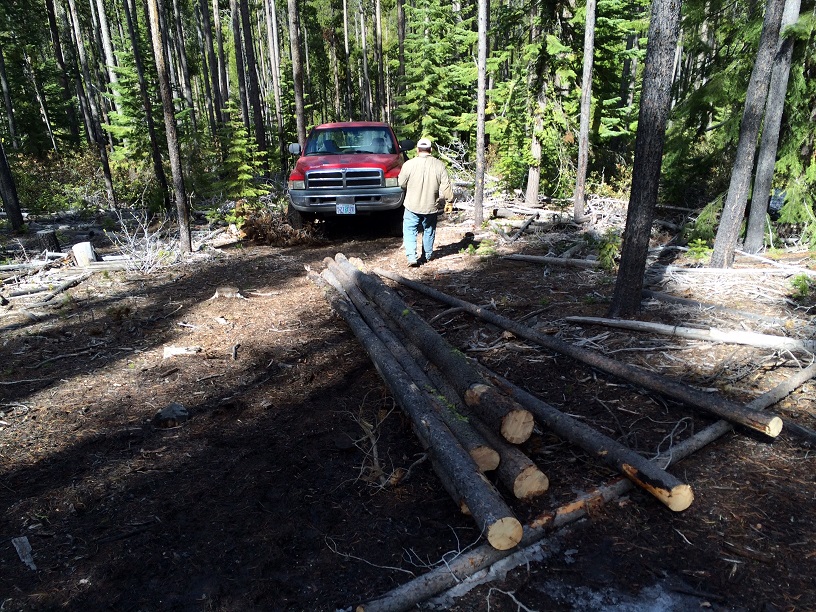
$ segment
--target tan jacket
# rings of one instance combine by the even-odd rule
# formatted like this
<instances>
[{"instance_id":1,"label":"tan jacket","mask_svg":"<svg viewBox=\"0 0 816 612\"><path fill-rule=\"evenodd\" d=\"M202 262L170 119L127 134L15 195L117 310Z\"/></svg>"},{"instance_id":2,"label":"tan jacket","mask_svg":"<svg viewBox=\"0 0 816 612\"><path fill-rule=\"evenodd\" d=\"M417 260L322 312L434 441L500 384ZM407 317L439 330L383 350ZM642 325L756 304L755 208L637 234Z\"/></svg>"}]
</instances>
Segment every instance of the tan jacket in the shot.
<instances>
[{"instance_id":1,"label":"tan jacket","mask_svg":"<svg viewBox=\"0 0 816 612\"><path fill-rule=\"evenodd\" d=\"M443 162L424 152L419 152L417 156L404 163L398 178L399 185L406 193L404 204L405 208L417 214L427 214L440 212L444 205L439 203L440 198L450 202L454 197L446 167Z\"/></svg>"}]
</instances>

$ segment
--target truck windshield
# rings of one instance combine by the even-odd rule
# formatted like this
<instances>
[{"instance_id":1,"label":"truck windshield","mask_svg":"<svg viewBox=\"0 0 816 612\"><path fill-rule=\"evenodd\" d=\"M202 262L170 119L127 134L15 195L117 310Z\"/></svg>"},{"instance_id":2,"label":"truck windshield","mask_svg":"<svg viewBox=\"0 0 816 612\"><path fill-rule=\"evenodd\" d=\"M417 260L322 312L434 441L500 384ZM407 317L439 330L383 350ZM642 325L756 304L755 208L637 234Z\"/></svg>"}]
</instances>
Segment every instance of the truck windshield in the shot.
<instances>
[{"instance_id":1,"label":"truck windshield","mask_svg":"<svg viewBox=\"0 0 816 612\"><path fill-rule=\"evenodd\" d=\"M373 127L346 127L338 128L317 129L311 132L306 144L305 155L357 154L355 153L395 154L397 149L391 133L387 128Z\"/></svg>"}]
</instances>

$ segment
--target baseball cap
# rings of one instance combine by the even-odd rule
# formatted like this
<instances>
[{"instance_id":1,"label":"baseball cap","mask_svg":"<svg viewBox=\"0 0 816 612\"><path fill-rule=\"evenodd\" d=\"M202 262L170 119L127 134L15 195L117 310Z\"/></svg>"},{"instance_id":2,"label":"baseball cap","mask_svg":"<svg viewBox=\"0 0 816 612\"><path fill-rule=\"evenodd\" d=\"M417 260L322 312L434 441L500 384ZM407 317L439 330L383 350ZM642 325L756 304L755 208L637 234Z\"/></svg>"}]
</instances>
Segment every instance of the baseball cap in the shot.
<instances>
[{"instance_id":1,"label":"baseball cap","mask_svg":"<svg viewBox=\"0 0 816 612\"><path fill-rule=\"evenodd\" d=\"M431 149L432 145L430 140L426 138L422 138L418 141L417 145L417 149Z\"/></svg>"}]
</instances>

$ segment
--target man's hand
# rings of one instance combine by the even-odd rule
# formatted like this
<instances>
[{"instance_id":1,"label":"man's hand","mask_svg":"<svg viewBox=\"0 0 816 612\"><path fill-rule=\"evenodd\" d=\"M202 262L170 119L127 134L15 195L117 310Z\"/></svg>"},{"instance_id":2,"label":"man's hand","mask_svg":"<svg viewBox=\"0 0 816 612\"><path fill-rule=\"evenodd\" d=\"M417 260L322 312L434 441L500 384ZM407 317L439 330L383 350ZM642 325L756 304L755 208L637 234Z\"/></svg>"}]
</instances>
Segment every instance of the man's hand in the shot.
<instances>
[{"instance_id":1,"label":"man's hand","mask_svg":"<svg viewBox=\"0 0 816 612\"><path fill-rule=\"evenodd\" d=\"M450 202L446 202L444 208L444 213L452 213L453 211L453 204Z\"/></svg>"}]
</instances>

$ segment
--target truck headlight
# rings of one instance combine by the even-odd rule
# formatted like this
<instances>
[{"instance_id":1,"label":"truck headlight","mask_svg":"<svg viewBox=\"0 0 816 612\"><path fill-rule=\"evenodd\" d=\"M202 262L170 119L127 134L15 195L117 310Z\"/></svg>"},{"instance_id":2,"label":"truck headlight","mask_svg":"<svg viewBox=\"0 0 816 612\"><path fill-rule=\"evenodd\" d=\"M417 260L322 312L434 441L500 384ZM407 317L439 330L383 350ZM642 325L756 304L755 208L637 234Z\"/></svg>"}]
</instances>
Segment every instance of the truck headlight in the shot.
<instances>
[{"instance_id":1,"label":"truck headlight","mask_svg":"<svg viewBox=\"0 0 816 612\"><path fill-rule=\"evenodd\" d=\"M390 178L386 177L385 180L385 186L388 187L397 187L398 185L398 179L399 178L395 177Z\"/></svg>"},{"instance_id":2,"label":"truck headlight","mask_svg":"<svg viewBox=\"0 0 816 612\"><path fill-rule=\"evenodd\" d=\"M305 180L288 180L288 188L291 190L301 190L305 189Z\"/></svg>"}]
</instances>

